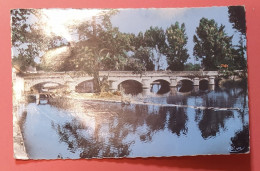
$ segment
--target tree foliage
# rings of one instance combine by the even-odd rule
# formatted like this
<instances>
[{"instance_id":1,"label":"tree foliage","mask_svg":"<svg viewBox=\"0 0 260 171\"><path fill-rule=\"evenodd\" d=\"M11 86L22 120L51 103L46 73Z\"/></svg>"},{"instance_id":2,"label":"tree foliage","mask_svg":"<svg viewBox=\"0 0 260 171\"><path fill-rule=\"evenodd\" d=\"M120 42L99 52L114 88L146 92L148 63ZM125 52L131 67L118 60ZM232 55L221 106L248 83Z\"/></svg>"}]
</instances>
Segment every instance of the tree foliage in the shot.
<instances>
[{"instance_id":1,"label":"tree foliage","mask_svg":"<svg viewBox=\"0 0 260 171\"><path fill-rule=\"evenodd\" d=\"M225 32L224 28L226 27L222 25L219 27L215 21L204 18L202 18L199 25L196 29L196 34L193 39L194 43L195 43L193 55L198 59L202 59L202 64L205 70L218 70L218 66L222 64L228 64L232 63L233 60L234 62L232 51L233 51L232 44L232 36L228 36Z\"/></svg>"},{"instance_id":2,"label":"tree foliage","mask_svg":"<svg viewBox=\"0 0 260 171\"><path fill-rule=\"evenodd\" d=\"M246 37L246 25L245 12L245 8L242 6L230 6L229 8L228 6L229 20L232 24L233 28L237 30L241 33L239 44L239 45L236 46L233 51L234 57L234 66L236 69L243 70L247 70L246 51L245 41Z\"/></svg>"},{"instance_id":3,"label":"tree foliage","mask_svg":"<svg viewBox=\"0 0 260 171\"><path fill-rule=\"evenodd\" d=\"M18 9L16 10L11 10L11 18L12 24L11 23L12 34L12 42L13 50L17 50L17 55L13 57L13 64L18 66L21 70L25 70L28 66L34 66L35 64L33 56L37 55L37 47L34 42L38 39L30 35L34 32L33 25L28 23L27 22L27 21L30 15L35 15L36 11L31 9L27 10L28 9Z\"/></svg>"},{"instance_id":4,"label":"tree foliage","mask_svg":"<svg viewBox=\"0 0 260 171\"><path fill-rule=\"evenodd\" d=\"M125 70L125 68L131 61L129 60L127 52L133 49L132 48L130 43L132 35L123 33L120 32L117 27L113 27L110 19L117 11L112 10L95 17L90 21L86 21L76 28L79 35L79 41L72 48L72 54L70 58L70 63L72 68L68 67L66 69L78 70L82 70L86 72L94 77L94 83L95 91L100 92L100 84L99 71L106 70L106 71L113 70Z\"/></svg>"},{"instance_id":5,"label":"tree foliage","mask_svg":"<svg viewBox=\"0 0 260 171\"><path fill-rule=\"evenodd\" d=\"M153 47L155 46L147 46L147 40L145 36L142 32L139 32L138 35L131 34L131 39L130 44L131 42L131 47L133 47L130 61L135 61L133 65L133 63L129 63L129 65L124 69L127 70L132 70L136 71L140 73L142 71L151 71L155 69L155 59L153 51ZM151 44L151 39L149 39L149 40Z\"/></svg>"},{"instance_id":6,"label":"tree foliage","mask_svg":"<svg viewBox=\"0 0 260 171\"><path fill-rule=\"evenodd\" d=\"M174 25L172 25L168 28L166 30L167 43L163 52L167 58L168 68L169 69L173 71L179 71L184 69L184 64L187 60L189 57L188 51L186 47L187 42L188 38L185 32L185 24L182 24L181 27L177 21Z\"/></svg>"},{"instance_id":7,"label":"tree foliage","mask_svg":"<svg viewBox=\"0 0 260 171\"><path fill-rule=\"evenodd\" d=\"M229 20L232 24L233 28L237 30L244 35L246 34L246 29L245 8L242 6L229 6L228 9L229 16Z\"/></svg>"},{"instance_id":8,"label":"tree foliage","mask_svg":"<svg viewBox=\"0 0 260 171\"><path fill-rule=\"evenodd\" d=\"M238 45L234 47L232 52L233 56L233 61L231 62L233 62L231 66L232 68L230 69L235 70L245 70L246 72L247 68L247 61L245 55L246 57L246 48L244 44L244 40L242 36L241 36L239 41L239 45Z\"/></svg>"},{"instance_id":9,"label":"tree foliage","mask_svg":"<svg viewBox=\"0 0 260 171\"><path fill-rule=\"evenodd\" d=\"M142 71L153 71L155 67L155 66L152 59L154 59L154 55L149 48L140 46L142 47L140 47L138 48L131 57L133 61L134 62L130 63L126 66L125 70L131 70L136 71L140 73Z\"/></svg>"},{"instance_id":10,"label":"tree foliage","mask_svg":"<svg viewBox=\"0 0 260 171\"><path fill-rule=\"evenodd\" d=\"M29 9L15 9L11 11L11 18L12 24L11 22L12 38L12 48L13 52L12 56L13 60L12 61L13 65L15 65L21 69L19 70L25 71L30 66L36 66L35 58L40 57L42 52L61 44L63 42L63 38L59 36L46 36L44 32L44 27L43 27L45 23L41 20L42 14L41 10Z\"/></svg>"},{"instance_id":11,"label":"tree foliage","mask_svg":"<svg viewBox=\"0 0 260 171\"><path fill-rule=\"evenodd\" d=\"M144 36L144 40L145 46L151 48L151 50L155 50L155 54L153 59L156 66L156 70L160 70L162 66L162 64L160 63L162 59L162 54L165 48L165 39L166 41L165 33L163 29L158 27L151 27L145 32Z\"/></svg>"},{"instance_id":12,"label":"tree foliage","mask_svg":"<svg viewBox=\"0 0 260 171\"><path fill-rule=\"evenodd\" d=\"M184 65L184 71L199 71L200 69L200 64L196 64L188 63Z\"/></svg>"}]
</instances>

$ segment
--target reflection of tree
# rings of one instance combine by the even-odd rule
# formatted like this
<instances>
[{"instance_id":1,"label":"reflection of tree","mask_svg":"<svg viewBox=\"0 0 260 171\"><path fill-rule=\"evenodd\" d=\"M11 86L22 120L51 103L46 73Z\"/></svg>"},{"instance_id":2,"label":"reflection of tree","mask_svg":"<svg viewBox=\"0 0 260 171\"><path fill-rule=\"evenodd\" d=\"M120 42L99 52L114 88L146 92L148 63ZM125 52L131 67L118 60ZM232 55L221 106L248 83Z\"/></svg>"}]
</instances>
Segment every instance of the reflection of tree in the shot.
<instances>
[{"instance_id":1,"label":"reflection of tree","mask_svg":"<svg viewBox=\"0 0 260 171\"><path fill-rule=\"evenodd\" d=\"M203 100L203 104L201 105L208 107L220 107L225 108L236 107L236 105L239 105L241 109L237 111L241 116L241 120L244 125L244 117L246 113L247 103L247 98L246 100L247 94L247 88L240 85L237 85L233 83L227 85L226 84L227 88L221 88L217 87L214 94L210 93L202 95ZM206 139L212 136L216 136L217 134L220 130L220 128L225 128L225 120L231 117L234 117L233 111L216 111L208 109L203 111L198 111L197 109L195 119L197 121L199 125L199 129L201 130L202 137ZM232 87L234 88L229 88Z\"/></svg>"},{"instance_id":2,"label":"reflection of tree","mask_svg":"<svg viewBox=\"0 0 260 171\"><path fill-rule=\"evenodd\" d=\"M72 152L76 152L76 150L81 149L80 158L105 157L121 157L128 156L131 151L131 145L138 139L132 139L136 137L130 135L139 135L140 141L145 142L151 142L154 134L165 129L168 129L172 132L180 136L181 132L185 133L187 130L186 126L187 117L183 108L161 107L142 105L131 105L123 106L111 103L109 106L105 103L89 102L78 105L79 102L70 102L79 108L83 107L82 112L88 111L93 114L91 116L95 126L94 129L88 124L93 124L89 122L84 123L80 121L77 118L69 122L62 125L61 124L53 126L57 131L60 137L60 141L64 142L68 144L68 149ZM67 110L74 107L68 105ZM55 106L59 106L59 101ZM169 115L169 119L167 119L167 115Z\"/></svg>"},{"instance_id":3,"label":"reflection of tree","mask_svg":"<svg viewBox=\"0 0 260 171\"><path fill-rule=\"evenodd\" d=\"M141 135L140 138L143 141L151 141L152 139L152 134L153 134L158 131L163 130L166 128L168 128L172 133L176 133L179 137L182 131L185 134L187 131L186 123L187 119L185 108L167 107L159 107L158 111L157 112L153 111L153 113L148 114L148 115L145 120L148 127L149 127L149 131L145 134ZM169 114L169 118L167 122L167 114Z\"/></svg>"},{"instance_id":4,"label":"reflection of tree","mask_svg":"<svg viewBox=\"0 0 260 171\"><path fill-rule=\"evenodd\" d=\"M231 145L231 149L232 147L231 152L234 153L244 153L249 151L249 126L247 125L242 127L244 128L243 129L235 133L235 136L232 138L231 139L232 144Z\"/></svg>"},{"instance_id":5,"label":"reflection of tree","mask_svg":"<svg viewBox=\"0 0 260 171\"><path fill-rule=\"evenodd\" d=\"M170 104L183 105L187 105L187 99L191 96L183 95L173 95L175 96L171 96L167 97L167 103Z\"/></svg>"},{"instance_id":6,"label":"reflection of tree","mask_svg":"<svg viewBox=\"0 0 260 171\"><path fill-rule=\"evenodd\" d=\"M152 142L154 135L160 132L168 130L173 134L179 136L187 134L188 128L186 124L188 120L187 112L187 108L183 107L162 107L151 105L122 105L115 103L88 101L83 101L69 100L65 101L61 99L55 103L53 101L52 105L71 111L76 111L88 116L91 120L85 119L76 119L63 125L56 125L55 128L60 136L60 140L68 144L68 149L73 152L80 149L81 153L80 157L84 158L99 157L119 157L130 156L132 145L140 140L143 143ZM207 109L205 110L195 110L195 120L201 132L201 136L205 139L216 136L220 131L226 128L225 122L229 118L234 117L233 111L228 111ZM209 107L234 107L241 106L242 110L238 111L240 117L243 125L248 124L243 120L247 113L247 101L246 96L238 89L238 91L218 90L218 92L210 93L204 93L198 98L202 98L202 105ZM167 104L175 104L188 105L188 100L193 94L186 96L177 95L175 96L167 97ZM232 139L232 146L235 150L240 148L239 141L244 141L242 135L241 137ZM83 125L79 120L85 121ZM241 134L247 138L245 134Z\"/></svg>"},{"instance_id":7,"label":"reflection of tree","mask_svg":"<svg viewBox=\"0 0 260 171\"><path fill-rule=\"evenodd\" d=\"M238 103L242 103L237 105L241 106L241 108L238 112L241 116L242 123L244 124L244 117L247 111L246 109L247 107L247 88L240 85L233 85L227 87L235 87L231 89L227 88L221 89L217 87L214 93L210 93L199 92L196 94L191 94L190 96L182 95L176 95L167 97L167 103L172 104L187 105L187 100L193 96L195 97L198 96L202 99L202 103L198 106L213 107L223 107L221 108L230 107L234 107ZM197 110L196 111L195 121L199 122L198 124L203 138L208 138L215 135L219 132L220 128L225 128L225 120L233 116L233 111L215 111L207 109L203 111ZM181 117L182 112L179 111L175 113ZM183 118L178 120L180 125ZM185 115L182 116L185 117Z\"/></svg>"},{"instance_id":8,"label":"reflection of tree","mask_svg":"<svg viewBox=\"0 0 260 171\"><path fill-rule=\"evenodd\" d=\"M199 128L201 132L201 134L204 139L214 136L218 135L217 134L220 130L220 128L225 128L225 120L228 118L233 117L233 112L231 111L216 111L209 109L208 109L201 111L197 110L196 113L196 119L199 120L199 118L203 118L199 121Z\"/></svg>"},{"instance_id":9,"label":"reflection of tree","mask_svg":"<svg viewBox=\"0 0 260 171\"><path fill-rule=\"evenodd\" d=\"M57 131L60 137L60 141L64 142L68 144L68 148L71 152L75 153L77 149L81 149L80 158L104 157L121 157L128 156L130 152L128 147L132 144L130 143L124 143L122 142L122 138L118 137L118 133L112 134L109 138L109 144L104 143L105 141L103 137L99 136L100 134L100 129L101 125L98 124L96 125L94 135L89 138L84 137L84 135L80 134L79 131L83 129L84 131L88 130L88 127L81 123L77 120L76 119L71 122L63 125L57 125Z\"/></svg>"},{"instance_id":10,"label":"reflection of tree","mask_svg":"<svg viewBox=\"0 0 260 171\"><path fill-rule=\"evenodd\" d=\"M60 137L60 141L64 142L68 144L68 148L71 152L75 152L78 149L82 149L80 156L81 158L104 157L122 157L130 155L130 145L134 142L131 140L126 140L127 136L132 133L135 133L138 127L144 125L145 121L145 117L147 117L147 107L138 105L132 106L121 107L121 105L111 104L111 106L107 108L107 104L97 103L91 103L90 101L91 106L81 104L81 107L83 107L82 111L91 111L94 113L93 117L95 121L95 127L93 132L89 133L88 137L81 134L82 131L86 132L92 128L88 124L82 124L79 119L75 119L63 125L54 126ZM71 110L68 108L73 108L73 105L68 105L66 109ZM69 103L76 104L71 101L66 101ZM60 101L55 104L57 105L62 102Z\"/></svg>"},{"instance_id":11,"label":"reflection of tree","mask_svg":"<svg viewBox=\"0 0 260 171\"><path fill-rule=\"evenodd\" d=\"M147 126L149 127L152 132L159 131L159 130L163 130L165 126L166 122L166 115L168 111L168 110L169 109L160 107L158 113L154 113L147 116L146 121Z\"/></svg>"},{"instance_id":12,"label":"reflection of tree","mask_svg":"<svg viewBox=\"0 0 260 171\"><path fill-rule=\"evenodd\" d=\"M172 133L176 133L179 137L182 131L183 134L186 134L188 130L188 128L186 126L187 119L186 110L185 108L171 108L171 112L169 122L168 127L171 131Z\"/></svg>"}]
</instances>

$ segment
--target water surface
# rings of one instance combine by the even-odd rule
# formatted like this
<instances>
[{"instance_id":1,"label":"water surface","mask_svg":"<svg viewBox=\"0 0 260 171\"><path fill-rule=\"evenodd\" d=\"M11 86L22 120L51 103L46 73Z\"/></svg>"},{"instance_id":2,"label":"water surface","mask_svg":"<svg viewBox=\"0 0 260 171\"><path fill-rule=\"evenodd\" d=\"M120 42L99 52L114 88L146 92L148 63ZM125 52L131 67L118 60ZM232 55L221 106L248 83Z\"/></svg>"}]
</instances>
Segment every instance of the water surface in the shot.
<instances>
[{"instance_id":1,"label":"water surface","mask_svg":"<svg viewBox=\"0 0 260 171\"><path fill-rule=\"evenodd\" d=\"M43 103L39 105L30 102L27 106L27 115L22 127L25 141L26 149L30 158L36 159L75 158L125 157L173 156L215 154L246 153L249 149L248 114L247 91L239 87L233 88L217 88L214 90L198 91L194 91L187 93L171 92L161 95L156 95L152 93L147 97L135 96L136 100L141 100L144 104L126 104L80 100L71 100L64 98L51 100L47 103ZM151 105L152 103L157 104L176 104L181 106L165 106ZM208 109L199 109L188 106L196 106L213 107ZM238 109L225 110L228 108L236 108ZM218 106L218 110L213 108Z\"/></svg>"}]
</instances>

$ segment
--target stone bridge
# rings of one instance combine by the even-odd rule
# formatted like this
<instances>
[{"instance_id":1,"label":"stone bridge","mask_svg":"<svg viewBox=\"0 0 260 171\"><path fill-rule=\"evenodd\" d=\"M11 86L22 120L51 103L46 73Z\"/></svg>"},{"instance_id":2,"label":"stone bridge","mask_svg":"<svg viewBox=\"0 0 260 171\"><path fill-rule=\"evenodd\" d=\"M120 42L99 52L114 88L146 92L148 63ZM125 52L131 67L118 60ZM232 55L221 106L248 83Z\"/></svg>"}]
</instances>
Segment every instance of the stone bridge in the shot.
<instances>
[{"instance_id":1,"label":"stone bridge","mask_svg":"<svg viewBox=\"0 0 260 171\"><path fill-rule=\"evenodd\" d=\"M162 81L166 81L170 87L176 87L179 81L188 80L192 82L194 86L199 86L200 81L206 80L210 86L215 84L215 79L218 75L218 71L147 71L140 74L135 74L131 71L99 71L100 78L106 77L109 82L109 88L112 92L118 89L119 85L125 81L132 80L136 81L142 84L142 89L149 89L154 82ZM46 72L28 73L24 73L22 77L24 80L24 91L27 92L31 91L31 88L38 84L53 83L66 86L68 87L70 91L74 91L77 85L85 81L90 81L94 78L83 72L74 72Z\"/></svg>"}]
</instances>

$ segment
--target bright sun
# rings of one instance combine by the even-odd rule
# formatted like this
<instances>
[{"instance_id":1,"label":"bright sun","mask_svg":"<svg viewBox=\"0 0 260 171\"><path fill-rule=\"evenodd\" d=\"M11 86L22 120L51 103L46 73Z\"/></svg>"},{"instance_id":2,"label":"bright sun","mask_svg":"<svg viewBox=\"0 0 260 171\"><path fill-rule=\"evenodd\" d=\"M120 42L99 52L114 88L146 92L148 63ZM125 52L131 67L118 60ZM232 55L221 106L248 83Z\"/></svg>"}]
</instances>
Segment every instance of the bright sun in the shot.
<instances>
[{"instance_id":1,"label":"bright sun","mask_svg":"<svg viewBox=\"0 0 260 171\"><path fill-rule=\"evenodd\" d=\"M43 16L42 20L45 24L44 26L45 34L48 36L52 36L54 33L54 35L63 37L68 41L72 41L73 37L69 30L69 26L74 25L78 25L82 22L88 20L90 20L94 15L98 15L102 10L98 9L44 9L42 10Z\"/></svg>"}]
</instances>

